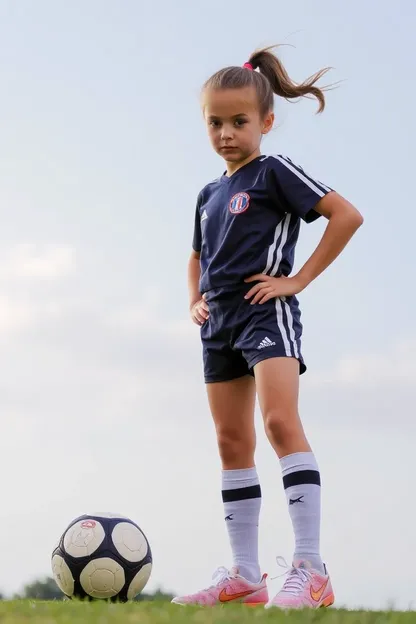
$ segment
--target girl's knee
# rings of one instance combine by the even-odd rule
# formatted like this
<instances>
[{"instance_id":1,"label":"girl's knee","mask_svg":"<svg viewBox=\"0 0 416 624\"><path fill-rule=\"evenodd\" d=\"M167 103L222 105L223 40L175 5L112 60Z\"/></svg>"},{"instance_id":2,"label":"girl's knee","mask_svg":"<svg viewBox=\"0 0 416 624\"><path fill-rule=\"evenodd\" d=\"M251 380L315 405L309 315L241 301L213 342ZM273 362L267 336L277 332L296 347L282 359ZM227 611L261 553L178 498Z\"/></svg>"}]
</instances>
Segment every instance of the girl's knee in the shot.
<instances>
[{"instance_id":1,"label":"girl's knee","mask_svg":"<svg viewBox=\"0 0 416 624\"><path fill-rule=\"evenodd\" d=\"M241 430L226 427L217 428L217 439L220 456L224 464L228 466L232 466L243 463L244 464L253 460L254 454L254 449L255 443L251 436L242 434Z\"/></svg>"},{"instance_id":2,"label":"girl's knee","mask_svg":"<svg viewBox=\"0 0 416 624\"><path fill-rule=\"evenodd\" d=\"M285 445L286 442L296 436L303 435L303 429L299 419L297 409L283 408L275 407L266 411L263 417L266 434L269 440L275 445Z\"/></svg>"}]
</instances>

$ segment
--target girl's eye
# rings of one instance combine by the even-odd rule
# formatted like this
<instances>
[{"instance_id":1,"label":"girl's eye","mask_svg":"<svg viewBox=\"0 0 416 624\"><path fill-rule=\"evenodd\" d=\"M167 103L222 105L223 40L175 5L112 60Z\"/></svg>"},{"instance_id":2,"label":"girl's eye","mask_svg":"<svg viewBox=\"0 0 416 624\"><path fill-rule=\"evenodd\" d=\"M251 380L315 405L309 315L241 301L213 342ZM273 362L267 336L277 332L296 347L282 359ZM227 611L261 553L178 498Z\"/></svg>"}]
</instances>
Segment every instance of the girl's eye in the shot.
<instances>
[{"instance_id":1,"label":"girl's eye","mask_svg":"<svg viewBox=\"0 0 416 624\"><path fill-rule=\"evenodd\" d=\"M244 119L237 119L235 122L235 124L237 127L241 127L247 123L248 122Z\"/></svg>"},{"instance_id":2,"label":"girl's eye","mask_svg":"<svg viewBox=\"0 0 416 624\"><path fill-rule=\"evenodd\" d=\"M214 128L218 128L220 126L220 122L214 120L212 121L211 121L209 125Z\"/></svg>"}]
</instances>

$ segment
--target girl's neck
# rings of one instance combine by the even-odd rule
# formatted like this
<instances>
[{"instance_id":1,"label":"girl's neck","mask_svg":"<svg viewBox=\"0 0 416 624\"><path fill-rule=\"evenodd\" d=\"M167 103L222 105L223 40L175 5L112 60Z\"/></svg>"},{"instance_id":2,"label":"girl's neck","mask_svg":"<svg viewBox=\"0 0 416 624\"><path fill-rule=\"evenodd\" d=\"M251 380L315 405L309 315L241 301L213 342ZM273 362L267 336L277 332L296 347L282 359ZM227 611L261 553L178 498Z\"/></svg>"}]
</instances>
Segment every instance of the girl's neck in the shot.
<instances>
[{"instance_id":1,"label":"girl's neck","mask_svg":"<svg viewBox=\"0 0 416 624\"><path fill-rule=\"evenodd\" d=\"M245 165L257 158L261 155L260 147L258 149L245 159L241 161L237 162L227 162L226 173L227 177L231 177L237 171Z\"/></svg>"}]
</instances>

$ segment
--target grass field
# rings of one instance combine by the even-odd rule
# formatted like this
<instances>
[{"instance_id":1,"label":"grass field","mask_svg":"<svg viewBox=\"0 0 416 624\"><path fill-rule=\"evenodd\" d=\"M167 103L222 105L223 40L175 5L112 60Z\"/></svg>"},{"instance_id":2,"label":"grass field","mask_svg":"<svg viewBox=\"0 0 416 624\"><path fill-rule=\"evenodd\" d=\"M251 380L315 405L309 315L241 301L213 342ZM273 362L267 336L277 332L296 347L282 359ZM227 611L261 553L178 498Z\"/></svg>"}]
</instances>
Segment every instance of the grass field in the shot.
<instances>
[{"instance_id":1,"label":"grass field","mask_svg":"<svg viewBox=\"0 0 416 624\"><path fill-rule=\"evenodd\" d=\"M7 601L0 603L0 624L24 624L28 622L32 624L171 624L244 624L250 622L255 624L287 622L291 624L306 624L318 622L326 624L416 624L416 612L381 612L347 611L334 609L285 613L276 610L266 611L262 609L239 606L227 606L211 609L183 608L167 603L136 603L124 605L114 605L103 603L86 604L67 602Z\"/></svg>"}]
</instances>

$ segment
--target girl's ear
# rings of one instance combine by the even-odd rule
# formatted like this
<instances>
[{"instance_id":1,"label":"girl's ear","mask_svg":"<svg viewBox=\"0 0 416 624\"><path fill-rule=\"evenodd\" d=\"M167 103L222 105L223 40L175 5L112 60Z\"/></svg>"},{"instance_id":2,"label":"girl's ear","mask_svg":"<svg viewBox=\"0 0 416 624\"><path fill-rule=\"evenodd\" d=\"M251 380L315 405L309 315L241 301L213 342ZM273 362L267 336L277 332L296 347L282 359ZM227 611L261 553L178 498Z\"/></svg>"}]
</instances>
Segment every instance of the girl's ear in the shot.
<instances>
[{"instance_id":1,"label":"girl's ear","mask_svg":"<svg viewBox=\"0 0 416 624\"><path fill-rule=\"evenodd\" d=\"M263 126L262 133L263 135L268 134L273 127L275 116L273 112L269 112L271 113L268 113L263 122Z\"/></svg>"}]
</instances>

